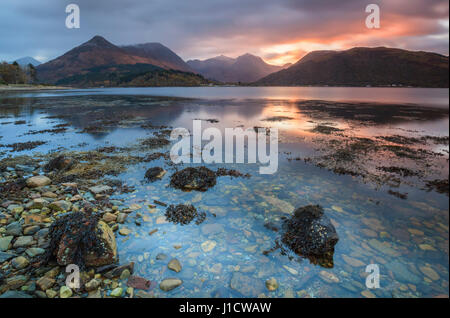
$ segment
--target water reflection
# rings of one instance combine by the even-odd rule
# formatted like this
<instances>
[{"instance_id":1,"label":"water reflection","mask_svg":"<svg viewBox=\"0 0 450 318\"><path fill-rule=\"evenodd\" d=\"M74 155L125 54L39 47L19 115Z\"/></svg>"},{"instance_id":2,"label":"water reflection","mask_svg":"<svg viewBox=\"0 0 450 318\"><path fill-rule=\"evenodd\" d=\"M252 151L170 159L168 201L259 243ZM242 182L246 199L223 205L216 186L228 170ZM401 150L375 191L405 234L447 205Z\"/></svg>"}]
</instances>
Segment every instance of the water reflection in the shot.
<instances>
[{"instance_id":1,"label":"water reflection","mask_svg":"<svg viewBox=\"0 0 450 318\"><path fill-rule=\"evenodd\" d=\"M403 184L396 190L409 193L406 200L388 194L386 183L375 186L348 175L339 175L302 160L289 160L316 154L319 146L329 149L328 144L319 143L318 138L328 142L341 139L353 142L352 138L391 136L399 134L410 136L425 135L448 136L448 110L392 105L340 105L322 101L272 100L212 100L115 95L111 96L54 96L42 98L1 98L0 103L0 143L6 145L21 141L44 140L48 143L20 154L53 151L62 147L73 150L95 149L106 145L127 146L152 135L153 130L144 128L146 124L191 128L193 119L204 119L203 127L271 127L280 129L280 160L278 173L271 175L259 175L258 166L242 164L227 166L252 175L251 179L219 178L216 186L204 193L178 191L169 187L169 179L175 168L165 167L169 172L162 180L151 184L142 182L147 168L166 165L163 159L134 165L117 177L137 189L133 194L121 195L128 205L135 203L143 207L128 218L126 226L134 230L129 238L117 237L121 262L136 261L136 274L155 281L175 275L184 281L182 286L168 293L153 289L154 296L167 297L259 296L278 297L362 297L367 290L365 286L365 265L373 263L380 265L382 289L369 291L379 297L424 297L448 294L448 196L434 192L426 192L412 182ZM274 253L265 256L263 252L273 247L280 234L264 226L269 223L279 227L291 208L320 203L341 237L335 248L333 268L325 269L310 263L307 259ZM189 203L209 213L204 224L182 226L170 224L164 219L164 208L147 209L154 199L170 204ZM438 157L434 168L433 161L423 160L440 175L448 174L448 145L430 145L433 151L442 150L444 157ZM164 262L155 258L160 252L181 260L183 268L179 274L168 273ZM68 124L66 132L58 133L26 134L33 130L48 130L62 124ZM280 287L274 292L267 292L263 282L272 277L276 278ZM328 135L312 131L319 124L342 130ZM385 162L370 152L366 163L374 164L374 169ZM144 221L141 226L135 225L132 218L141 212ZM13 155L8 147L2 147L0 156ZM406 162L405 158L395 158L397 164ZM223 165L208 165L213 170ZM218 119L218 123L205 120ZM384 151L380 157L388 157Z\"/></svg>"}]
</instances>

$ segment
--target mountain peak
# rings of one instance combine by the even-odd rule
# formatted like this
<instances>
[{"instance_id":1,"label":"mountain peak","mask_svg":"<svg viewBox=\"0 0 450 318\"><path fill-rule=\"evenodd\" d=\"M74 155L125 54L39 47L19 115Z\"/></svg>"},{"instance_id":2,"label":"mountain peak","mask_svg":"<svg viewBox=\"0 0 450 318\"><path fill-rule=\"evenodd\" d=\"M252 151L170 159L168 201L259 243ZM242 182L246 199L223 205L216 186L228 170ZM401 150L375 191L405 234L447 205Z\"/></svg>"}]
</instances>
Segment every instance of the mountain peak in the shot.
<instances>
[{"instance_id":1,"label":"mountain peak","mask_svg":"<svg viewBox=\"0 0 450 318\"><path fill-rule=\"evenodd\" d=\"M104 37L97 35L96 35L88 41L82 44L81 46L91 46L106 47L110 47L114 46L111 42L107 41Z\"/></svg>"}]
</instances>

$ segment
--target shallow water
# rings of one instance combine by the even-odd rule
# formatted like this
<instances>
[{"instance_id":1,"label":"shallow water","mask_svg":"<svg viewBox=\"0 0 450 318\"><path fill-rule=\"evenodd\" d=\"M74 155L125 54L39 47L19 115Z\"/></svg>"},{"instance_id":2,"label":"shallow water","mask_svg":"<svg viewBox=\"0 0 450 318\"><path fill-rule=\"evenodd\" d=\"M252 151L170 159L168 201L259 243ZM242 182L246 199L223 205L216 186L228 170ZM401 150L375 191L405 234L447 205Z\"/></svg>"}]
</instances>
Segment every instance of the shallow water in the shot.
<instances>
[{"instance_id":1,"label":"shallow water","mask_svg":"<svg viewBox=\"0 0 450 318\"><path fill-rule=\"evenodd\" d=\"M134 193L118 196L126 200L126 205L138 203L144 218L141 226L136 226L132 214L125 225L134 231L128 238L118 236L120 263L134 261L137 274L156 282L168 277L180 277L183 285L167 294L155 287L154 294L160 297L182 297L243 296L229 285L233 276L240 273L250 278L245 296L292 297L360 297L369 295L365 286L365 267L369 264L379 264L381 288L369 290L377 297L429 297L448 294L448 195L424 191L413 183L402 184L398 190L409 194L406 200L387 194L388 185L377 186L350 176L341 176L302 161L288 160L297 156L304 157L317 153L315 138L331 138L310 132L316 123L332 122L334 126L348 130L348 134L367 137L398 134L448 136L448 114L419 119L387 118L364 125L356 125L354 120L328 113L318 119L311 116L294 98L309 99L343 100L356 99L360 101L414 103L419 95L423 104L440 106L448 109L448 90L384 89L392 93L381 100L378 89L364 89L366 93L340 94L338 89L310 89L290 98L283 95L289 88L262 89L256 97L252 88L244 94L240 89L182 89L147 89L153 94L190 97L209 97L205 99L158 98L139 95L135 90L125 89L101 90L100 94L90 91L22 94L0 98L0 144L38 140L48 142L32 150L14 153L7 147L0 148L1 156L68 150L94 149L104 146L126 146L152 134L139 126L149 119L153 124L191 128L193 119L218 119L218 123L202 122L202 127L252 127L257 126L278 128L280 132L279 167L275 175L259 175L257 164L207 165L211 168L221 167L232 168L252 175L250 179L220 177L216 186L204 193L179 191L168 187L173 168L158 160L133 166L118 177L137 189ZM309 204L321 204L335 225L340 239L335 249L333 269L325 269L299 257L290 258L276 251L266 256L262 252L271 248L280 234L264 227L265 223L281 224L281 217L290 215L280 207L300 207ZM191 224L182 226L165 223L164 208L148 209L155 199L170 204L191 203L208 214L202 225ZM448 146L437 145L432 148L445 156L434 166L433 177L448 178ZM147 168L162 165L168 172L163 180L149 184L142 181ZM79 133L85 128L102 124L105 117L122 119L119 124L96 133ZM49 129L63 123L71 124L65 133L26 135L28 131ZM183 267L180 273L169 271L165 265L173 257L179 259ZM263 282L272 277L276 278L280 286L276 292L267 292ZM339 282L327 282L324 272L333 273ZM158 253L168 254L169 258L163 262L155 259ZM291 118L280 121L266 121L276 115ZM206 242L215 247L206 253L201 246ZM226 97L245 98L231 101ZM374 156L372 160L378 162L381 158ZM368 91L372 97L363 98ZM171 147L156 150L163 152ZM148 233L158 228L152 236Z\"/></svg>"}]
</instances>

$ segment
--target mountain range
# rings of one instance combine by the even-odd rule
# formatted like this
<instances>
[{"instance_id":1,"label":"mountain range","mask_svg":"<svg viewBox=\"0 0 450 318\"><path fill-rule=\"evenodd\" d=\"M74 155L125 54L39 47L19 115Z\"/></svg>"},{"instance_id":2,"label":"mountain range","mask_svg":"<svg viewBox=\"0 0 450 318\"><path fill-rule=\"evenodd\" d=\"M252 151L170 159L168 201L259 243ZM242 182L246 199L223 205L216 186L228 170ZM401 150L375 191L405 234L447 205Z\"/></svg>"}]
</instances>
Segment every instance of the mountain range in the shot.
<instances>
[{"instance_id":1,"label":"mountain range","mask_svg":"<svg viewBox=\"0 0 450 318\"><path fill-rule=\"evenodd\" d=\"M191 86L227 83L237 83L249 85L268 86L389 86L394 85L424 87L449 87L448 68L448 57L435 53L410 51L385 47L371 48L359 47L343 51L314 51L306 55L293 65L275 66L267 63L259 57L249 54L245 54L235 58L220 56L205 60L190 60L186 62L170 49L159 43L150 43L122 46L116 46L99 35L54 59L37 67L37 76L40 81L54 84L80 86Z\"/></svg>"},{"instance_id":2,"label":"mountain range","mask_svg":"<svg viewBox=\"0 0 450 318\"><path fill-rule=\"evenodd\" d=\"M448 57L436 53L409 51L400 49L381 47L372 48L357 47L344 51L314 51L306 55L296 63L287 69L273 73L255 82L254 85L280 86L303 86L307 85L316 86L326 85L331 86L392 86L437 87L449 87L449 74Z\"/></svg>"},{"instance_id":3,"label":"mountain range","mask_svg":"<svg viewBox=\"0 0 450 318\"><path fill-rule=\"evenodd\" d=\"M17 62L20 66L26 66L30 64L34 65L32 66L37 66L41 64L41 62L37 60L32 57L27 56L27 57L20 58L14 61L9 62L11 65L13 62Z\"/></svg>"},{"instance_id":4,"label":"mountain range","mask_svg":"<svg viewBox=\"0 0 450 318\"><path fill-rule=\"evenodd\" d=\"M244 54L234 59L223 55L204 60L190 60L186 63L195 71L207 78L212 79L226 83L251 83L274 72L280 71L290 65L280 66L270 65L261 58L250 54Z\"/></svg>"}]
</instances>

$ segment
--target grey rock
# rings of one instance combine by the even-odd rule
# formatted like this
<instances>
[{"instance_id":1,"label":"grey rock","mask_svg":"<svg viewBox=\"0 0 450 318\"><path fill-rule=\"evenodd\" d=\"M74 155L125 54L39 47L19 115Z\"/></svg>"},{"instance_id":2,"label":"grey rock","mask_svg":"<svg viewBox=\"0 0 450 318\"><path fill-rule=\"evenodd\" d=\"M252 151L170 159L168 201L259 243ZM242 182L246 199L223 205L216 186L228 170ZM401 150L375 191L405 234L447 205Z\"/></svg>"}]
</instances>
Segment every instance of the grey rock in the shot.
<instances>
[{"instance_id":1,"label":"grey rock","mask_svg":"<svg viewBox=\"0 0 450 318\"><path fill-rule=\"evenodd\" d=\"M16 248L23 247L27 247L33 244L34 244L33 237L31 236L19 236L14 243L13 247Z\"/></svg>"},{"instance_id":2,"label":"grey rock","mask_svg":"<svg viewBox=\"0 0 450 318\"><path fill-rule=\"evenodd\" d=\"M89 191L95 195L95 194L99 194L111 191L113 189L109 186L105 185L99 185L97 186L91 187L90 186Z\"/></svg>"},{"instance_id":3,"label":"grey rock","mask_svg":"<svg viewBox=\"0 0 450 318\"><path fill-rule=\"evenodd\" d=\"M1 237L0 240L0 252L3 252L8 250L10 246L11 242L13 238L13 236L7 236L5 237Z\"/></svg>"},{"instance_id":4,"label":"grey rock","mask_svg":"<svg viewBox=\"0 0 450 318\"><path fill-rule=\"evenodd\" d=\"M42 248L38 248L32 247L34 248L28 248L25 252L29 257L33 258L37 256L45 253L45 250Z\"/></svg>"},{"instance_id":5,"label":"grey rock","mask_svg":"<svg viewBox=\"0 0 450 318\"><path fill-rule=\"evenodd\" d=\"M1 252L0 253L0 264L9 260L17 256L16 254Z\"/></svg>"},{"instance_id":6,"label":"grey rock","mask_svg":"<svg viewBox=\"0 0 450 318\"><path fill-rule=\"evenodd\" d=\"M22 225L18 222L12 222L6 226L6 230L5 234L7 235L18 236L22 235Z\"/></svg>"}]
</instances>

